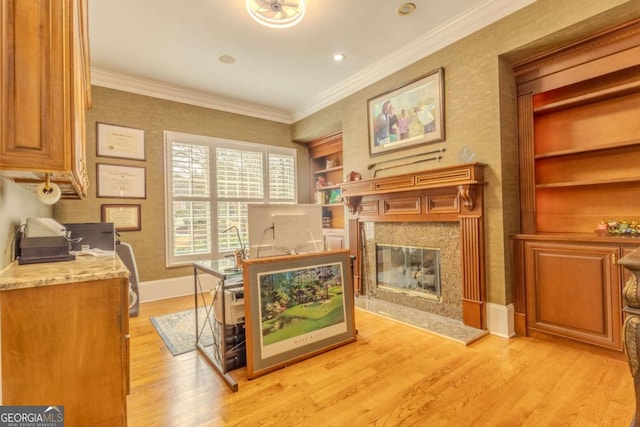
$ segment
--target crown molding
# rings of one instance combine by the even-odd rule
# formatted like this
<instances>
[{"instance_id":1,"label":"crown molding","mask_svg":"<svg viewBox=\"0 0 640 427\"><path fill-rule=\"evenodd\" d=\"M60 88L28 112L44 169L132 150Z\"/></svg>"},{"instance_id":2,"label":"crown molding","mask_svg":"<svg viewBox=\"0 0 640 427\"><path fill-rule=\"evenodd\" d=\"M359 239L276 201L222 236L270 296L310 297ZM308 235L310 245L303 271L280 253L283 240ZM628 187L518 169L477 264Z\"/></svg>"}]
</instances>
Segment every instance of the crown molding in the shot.
<instances>
[{"instance_id":1,"label":"crown molding","mask_svg":"<svg viewBox=\"0 0 640 427\"><path fill-rule=\"evenodd\" d=\"M247 116L289 124L293 123L292 115L287 112L214 95L182 88L153 80L139 78L98 68L91 67L91 81L93 85L114 89L137 94L147 96L184 103Z\"/></svg>"},{"instance_id":2,"label":"crown molding","mask_svg":"<svg viewBox=\"0 0 640 427\"><path fill-rule=\"evenodd\" d=\"M299 120L348 96L417 61L491 24L516 11L533 3L538 0L486 0L467 12L422 35L417 39L376 62L366 69L313 98L308 104L294 112L294 121Z\"/></svg>"},{"instance_id":3,"label":"crown molding","mask_svg":"<svg viewBox=\"0 0 640 427\"><path fill-rule=\"evenodd\" d=\"M291 113L284 111L182 88L157 81L139 78L94 67L91 69L93 85L184 103L257 118L290 124L334 103L431 54L487 26L520 9L533 3L538 0L486 0L467 12L423 35L392 54L382 58L364 70L315 97Z\"/></svg>"}]
</instances>

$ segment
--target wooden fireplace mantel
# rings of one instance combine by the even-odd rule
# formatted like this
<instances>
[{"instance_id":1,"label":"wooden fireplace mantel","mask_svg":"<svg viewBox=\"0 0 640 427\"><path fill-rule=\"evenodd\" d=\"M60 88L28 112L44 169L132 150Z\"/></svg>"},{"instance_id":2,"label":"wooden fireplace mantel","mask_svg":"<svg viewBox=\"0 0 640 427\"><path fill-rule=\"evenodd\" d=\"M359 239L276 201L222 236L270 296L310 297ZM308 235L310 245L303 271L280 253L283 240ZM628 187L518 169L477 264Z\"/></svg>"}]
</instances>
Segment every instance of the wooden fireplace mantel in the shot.
<instances>
[{"instance_id":1,"label":"wooden fireplace mantel","mask_svg":"<svg viewBox=\"0 0 640 427\"><path fill-rule=\"evenodd\" d=\"M484 163L469 163L458 165L421 171L408 174L341 183L342 198L352 216L350 220L349 237L351 251L358 261L362 259L361 223L368 222L459 222L461 235L463 324L481 329L486 329L486 299L484 233L483 217L484 205ZM354 269L356 291L362 294L362 286L360 278L360 262L355 262Z\"/></svg>"}]
</instances>

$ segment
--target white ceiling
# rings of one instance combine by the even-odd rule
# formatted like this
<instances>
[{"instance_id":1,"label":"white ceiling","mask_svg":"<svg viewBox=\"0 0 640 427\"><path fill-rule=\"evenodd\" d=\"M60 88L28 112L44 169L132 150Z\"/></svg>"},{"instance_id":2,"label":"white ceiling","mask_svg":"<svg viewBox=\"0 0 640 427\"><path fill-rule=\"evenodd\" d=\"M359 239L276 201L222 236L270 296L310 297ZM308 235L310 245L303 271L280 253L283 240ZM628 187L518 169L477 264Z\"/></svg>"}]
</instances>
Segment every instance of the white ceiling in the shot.
<instances>
[{"instance_id":1,"label":"white ceiling","mask_svg":"<svg viewBox=\"0 0 640 427\"><path fill-rule=\"evenodd\" d=\"M531 3L536 0L412 0L417 7L413 15L401 17L395 13L404 0L307 0L307 12L301 23L289 29L269 29L258 24L249 17L243 0L89 0L90 52L93 84L289 123L308 115ZM221 55L231 55L236 58L235 64L224 64L217 59ZM337 52L345 53L346 59L340 63L333 62L332 55Z\"/></svg>"}]
</instances>

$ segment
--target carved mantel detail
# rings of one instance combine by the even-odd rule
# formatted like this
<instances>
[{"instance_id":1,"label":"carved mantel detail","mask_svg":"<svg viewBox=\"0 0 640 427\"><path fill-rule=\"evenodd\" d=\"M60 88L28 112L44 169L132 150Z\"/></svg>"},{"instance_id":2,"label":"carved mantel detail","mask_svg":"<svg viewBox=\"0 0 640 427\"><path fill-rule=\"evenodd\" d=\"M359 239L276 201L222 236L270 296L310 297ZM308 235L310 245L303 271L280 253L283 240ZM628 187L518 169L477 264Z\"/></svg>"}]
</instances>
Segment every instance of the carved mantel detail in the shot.
<instances>
[{"instance_id":1,"label":"carved mantel detail","mask_svg":"<svg viewBox=\"0 0 640 427\"><path fill-rule=\"evenodd\" d=\"M352 253L359 261L362 257L360 244L361 234L359 230L362 223L367 222L458 222L460 226L462 257L462 293L463 321L466 325L486 330L486 300L483 210L484 200L484 164L476 163L469 163L406 174L358 181L351 181L341 184L343 201L352 216L349 229L349 240ZM356 291L361 292L359 271L356 267Z\"/></svg>"},{"instance_id":2,"label":"carved mantel detail","mask_svg":"<svg viewBox=\"0 0 640 427\"><path fill-rule=\"evenodd\" d=\"M402 220L419 222L426 221L457 221L460 214L471 214L482 209L482 200L475 200L482 197L484 164L471 163L460 165L427 170L409 174L346 182L341 185L343 201L351 214L359 216L362 220L377 221L391 220L385 216L404 215ZM419 207L415 211L404 209L400 211L394 210L394 199L415 197ZM369 218L372 214L375 218Z\"/></svg>"},{"instance_id":3,"label":"carved mantel detail","mask_svg":"<svg viewBox=\"0 0 640 427\"><path fill-rule=\"evenodd\" d=\"M463 201L463 205L468 208L472 210L474 205L472 189L469 185L460 185L456 188L458 188L458 194Z\"/></svg>"},{"instance_id":4,"label":"carved mantel detail","mask_svg":"<svg viewBox=\"0 0 640 427\"><path fill-rule=\"evenodd\" d=\"M358 209L362 198L361 196L353 196L351 197L343 198L343 203L347 206L349 213L353 214L357 214L358 213Z\"/></svg>"}]
</instances>

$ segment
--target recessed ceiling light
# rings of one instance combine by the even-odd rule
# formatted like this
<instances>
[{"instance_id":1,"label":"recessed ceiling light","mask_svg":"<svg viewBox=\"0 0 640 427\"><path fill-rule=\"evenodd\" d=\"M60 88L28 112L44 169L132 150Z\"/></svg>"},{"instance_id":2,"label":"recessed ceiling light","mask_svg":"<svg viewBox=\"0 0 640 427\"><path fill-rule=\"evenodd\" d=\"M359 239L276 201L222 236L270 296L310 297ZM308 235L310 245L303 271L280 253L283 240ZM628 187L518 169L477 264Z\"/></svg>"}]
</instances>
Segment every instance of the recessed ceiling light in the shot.
<instances>
[{"instance_id":1,"label":"recessed ceiling light","mask_svg":"<svg viewBox=\"0 0 640 427\"><path fill-rule=\"evenodd\" d=\"M397 8L396 12L398 16L406 16L412 14L416 9L416 5L413 3L404 3Z\"/></svg>"},{"instance_id":2,"label":"recessed ceiling light","mask_svg":"<svg viewBox=\"0 0 640 427\"><path fill-rule=\"evenodd\" d=\"M333 55L333 59L338 62L344 60L346 56L342 53L337 53Z\"/></svg>"},{"instance_id":3,"label":"recessed ceiling light","mask_svg":"<svg viewBox=\"0 0 640 427\"><path fill-rule=\"evenodd\" d=\"M218 57L218 60L223 63L228 64L232 64L236 62L236 60L234 56L228 55L225 54Z\"/></svg>"}]
</instances>

